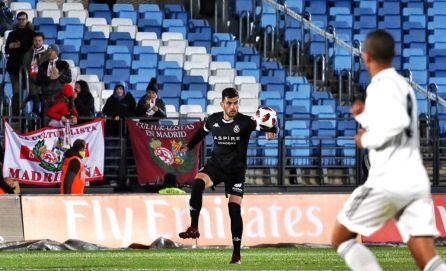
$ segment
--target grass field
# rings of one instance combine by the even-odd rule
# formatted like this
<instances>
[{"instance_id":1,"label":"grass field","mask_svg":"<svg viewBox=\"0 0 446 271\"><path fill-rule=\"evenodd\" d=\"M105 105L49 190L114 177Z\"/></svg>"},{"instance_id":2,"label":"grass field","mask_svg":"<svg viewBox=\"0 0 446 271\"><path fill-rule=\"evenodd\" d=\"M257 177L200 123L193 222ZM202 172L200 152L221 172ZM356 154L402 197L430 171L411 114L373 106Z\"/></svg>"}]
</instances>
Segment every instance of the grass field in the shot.
<instances>
[{"instance_id":1,"label":"grass field","mask_svg":"<svg viewBox=\"0 0 446 271\"><path fill-rule=\"evenodd\" d=\"M40 251L24 252L0 252L0 270L133 270L347 270L343 261L332 249L324 248L267 248L263 249L242 249L242 265L228 265L232 251L228 249L183 249L161 250L95 251L70 251L56 252L52 251L44 252ZM382 247L378 248L372 248L384 270L417 270L406 248L399 248ZM446 258L446 248L439 248L439 254Z\"/></svg>"}]
</instances>

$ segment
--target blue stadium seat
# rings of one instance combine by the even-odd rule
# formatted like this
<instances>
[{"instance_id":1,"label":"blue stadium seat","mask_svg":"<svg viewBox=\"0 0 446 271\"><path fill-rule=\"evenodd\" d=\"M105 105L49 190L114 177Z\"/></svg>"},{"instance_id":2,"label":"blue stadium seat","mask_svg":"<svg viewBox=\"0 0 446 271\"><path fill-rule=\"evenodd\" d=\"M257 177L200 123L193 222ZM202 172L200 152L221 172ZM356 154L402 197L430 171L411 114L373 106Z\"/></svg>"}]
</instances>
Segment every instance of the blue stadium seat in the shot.
<instances>
[{"instance_id":1,"label":"blue stadium seat","mask_svg":"<svg viewBox=\"0 0 446 271\"><path fill-rule=\"evenodd\" d=\"M141 14L146 12L159 11L160 11L158 4L139 4L138 8L138 12Z\"/></svg>"},{"instance_id":2,"label":"blue stadium seat","mask_svg":"<svg viewBox=\"0 0 446 271\"><path fill-rule=\"evenodd\" d=\"M356 145L354 139L351 137L338 137L336 141L337 142L337 146L341 147L340 150L340 154L342 158L341 161L341 165L348 166L355 166L356 162Z\"/></svg>"},{"instance_id":3,"label":"blue stadium seat","mask_svg":"<svg viewBox=\"0 0 446 271\"><path fill-rule=\"evenodd\" d=\"M107 4L103 3L89 3L88 6L90 17L99 18L105 18L108 24L112 23L111 22L112 17L112 13L109 8Z\"/></svg>"},{"instance_id":4,"label":"blue stadium seat","mask_svg":"<svg viewBox=\"0 0 446 271\"><path fill-rule=\"evenodd\" d=\"M72 45L68 43L69 44L60 45L60 57L63 59L69 59L73 61L75 65L79 65L80 54L79 51L80 46Z\"/></svg>"},{"instance_id":5,"label":"blue stadium seat","mask_svg":"<svg viewBox=\"0 0 446 271\"><path fill-rule=\"evenodd\" d=\"M378 15L382 16L383 15L399 15L400 13L401 8L400 3L399 1L383 1L382 5L383 5L378 11Z\"/></svg>"},{"instance_id":6,"label":"blue stadium seat","mask_svg":"<svg viewBox=\"0 0 446 271\"><path fill-rule=\"evenodd\" d=\"M84 43L85 45L96 46L100 47L104 49L104 53L106 51L108 44L108 40L105 36L103 32L94 32L86 31L84 35Z\"/></svg>"},{"instance_id":7,"label":"blue stadium seat","mask_svg":"<svg viewBox=\"0 0 446 271\"><path fill-rule=\"evenodd\" d=\"M312 14L326 14L327 12L326 7L327 9L327 2L324 0L312 0L311 2L307 2L311 5L307 6L306 11L310 12Z\"/></svg>"},{"instance_id":8,"label":"blue stadium seat","mask_svg":"<svg viewBox=\"0 0 446 271\"><path fill-rule=\"evenodd\" d=\"M138 13L135 11L122 11L118 12L118 18L124 18L131 19L132 23L132 24L136 25L137 23L138 17Z\"/></svg>"},{"instance_id":9,"label":"blue stadium seat","mask_svg":"<svg viewBox=\"0 0 446 271\"><path fill-rule=\"evenodd\" d=\"M424 15L410 15L412 16L408 16L406 20L403 23L403 30L416 29L425 29L426 27L427 21L427 17Z\"/></svg>"},{"instance_id":10,"label":"blue stadium seat","mask_svg":"<svg viewBox=\"0 0 446 271\"><path fill-rule=\"evenodd\" d=\"M111 32L109 37L110 45L118 45L125 46L130 50L128 51L133 51L133 47L135 42L134 39L132 39L129 32Z\"/></svg>"},{"instance_id":11,"label":"blue stadium seat","mask_svg":"<svg viewBox=\"0 0 446 271\"><path fill-rule=\"evenodd\" d=\"M261 151L264 157L263 158L262 164L266 166L276 166L278 163L278 150L277 145L278 147L278 142L276 139L272 140L268 140L263 137L259 137L258 140L258 146L261 147Z\"/></svg>"},{"instance_id":12,"label":"blue stadium seat","mask_svg":"<svg viewBox=\"0 0 446 271\"><path fill-rule=\"evenodd\" d=\"M388 15L383 17L383 20L378 23L378 27L384 29L400 29L401 27L401 16L397 15Z\"/></svg>"},{"instance_id":13,"label":"blue stadium seat","mask_svg":"<svg viewBox=\"0 0 446 271\"><path fill-rule=\"evenodd\" d=\"M237 0L239 1L235 1L235 12L240 16L245 12L250 12L248 13L253 14L253 1L251 0Z\"/></svg>"},{"instance_id":14,"label":"blue stadium seat","mask_svg":"<svg viewBox=\"0 0 446 271\"><path fill-rule=\"evenodd\" d=\"M132 4L122 4L118 3L120 4L114 4L113 7L113 12L117 13L123 11L134 11L134 8Z\"/></svg>"}]
</instances>

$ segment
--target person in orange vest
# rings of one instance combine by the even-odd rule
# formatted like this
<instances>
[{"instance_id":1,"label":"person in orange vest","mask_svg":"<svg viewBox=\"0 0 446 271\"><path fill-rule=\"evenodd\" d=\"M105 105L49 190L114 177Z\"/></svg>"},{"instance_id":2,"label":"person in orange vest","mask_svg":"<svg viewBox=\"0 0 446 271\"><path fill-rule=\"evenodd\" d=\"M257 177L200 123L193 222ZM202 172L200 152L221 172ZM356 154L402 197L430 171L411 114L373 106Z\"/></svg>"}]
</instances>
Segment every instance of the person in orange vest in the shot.
<instances>
[{"instance_id":1,"label":"person in orange vest","mask_svg":"<svg viewBox=\"0 0 446 271\"><path fill-rule=\"evenodd\" d=\"M78 138L73 144L71 148L65 152L65 156L64 161L62 167L61 184L60 191L61 194L83 194L85 185L85 181L84 176L85 167L82 161L86 154L86 142Z\"/></svg>"},{"instance_id":2,"label":"person in orange vest","mask_svg":"<svg viewBox=\"0 0 446 271\"><path fill-rule=\"evenodd\" d=\"M7 178L0 178L0 195L9 194L18 194L20 190L17 182L11 179Z\"/></svg>"}]
</instances>

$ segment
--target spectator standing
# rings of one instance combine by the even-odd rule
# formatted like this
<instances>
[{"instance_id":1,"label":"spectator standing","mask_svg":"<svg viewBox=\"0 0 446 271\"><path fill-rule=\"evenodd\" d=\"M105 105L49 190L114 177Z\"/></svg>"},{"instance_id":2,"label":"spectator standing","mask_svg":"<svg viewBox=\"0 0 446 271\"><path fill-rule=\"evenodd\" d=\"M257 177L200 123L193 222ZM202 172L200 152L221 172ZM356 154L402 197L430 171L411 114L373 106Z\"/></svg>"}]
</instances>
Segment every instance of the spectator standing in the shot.
<instances>
[{"instance_id":1,"label":"spectator standing","mask_svg":"<svg viewBox=\"0 0 446 271\"><path fill-rule=\"evenodd\" d=\"M61 181L60 194L84 194L85 180L83 176L84 175L85 167L82 160L86 155L86 142L78 138L73 144L71 148L65 152L65 158L62 167Z\"/></svg>"},{"instance_id":2,"label":"spectator standing","mask_svg":"<svg viewBox=\"0 0 446 271\"><path fill-rule=\"evenodd\" d=\"M14 26L14 30L9 33L6 43L5 48L5 52L9 55L7 63L6 68L10 76L13 89L12 107L14 116L19 116L19 109L20 105L19 96L19 71L23 64L23 59L25 54L31 47L33 43L33 39L34 33L33 26L28 20L28 16L24 11L17 13L17 19L18 23Z\"/></svg>"},{"instance_id":3,"label":"spectator standing","mask_svg":"<svg viewBox=\"0 0 446 271\"><path fill-rule=\"evenodd\" d=\"M95 109L94 108L94 99L92 95L87 82L83 80L80 80L75 83L75 87L74 89L76 93L77 97L74 101L77 112L79 117L89 118L93 118L94 116ZM85 120L79 120L78 123L84 123L90 120L86 119L83 119Z\"/></svg>"},{"instance_id":4,"label":"spectator standing","mask_svg":"<svg viewBox=\"0 0 446 271\"><path fill-rule=\"evenodd\" d=\"M74 101L76 99L77 93L75 93L73 87L68 84L63 86L62 92L58 101L53 104L48 110L47 115L50 119L49 125L55 127L64 127L66 123L77 124L78 113L75 106Z\"/></svg>"},{"instance_id":5,"label":"spectator standing","mask_svg":"<svg viewBox=\"0 0 446 271\"><path fill-rule=\"evenodd\" d=\"M111 120L107 120L106 125L106 135L119 136L119 123L122 118L134 116L135 111L136 107L136 102L133 96L130 92L126 92L126 82L120 82L115 86L113 95L108 98L104 107L102 111L104 115L113 119Z\"/></svg>"},{"instance_id":6,"label":"spectator standing","mask_svg":"<svg viewBox=\"0 0 446 271\"><path fill-rule=\"evenodd\" d=\"M33 114L34 112L37 116L39 112L39 97L41 88L36 82L39 66L44 62L50 59L49 53L47 50L48 46L44 44L45 37L42 32L38 32L34 34L33 42L33 46L25 53L23 61L26 68L29 74L29 92L28 96L24 102L23 107L27 102L32 101L33 103Z\"/></svg>"},{"instance_id":7,"label":"spectator standing","mask_svg":"<svg viewBox=\"0 0 446 271\"><path fill-rule=\"evenodd\" d=\"M139 100L137 108L137 116L142 117L146 117L150 119L143 121L145 122L157 122L161 118L166 118L166 113L165 104L163 100L157 97L158 90L154 85L149 84L146 90L148 92Z\"/></svg>"},{"instance_id":8,"label":"spectator standing","mask_svg":"<svg viewBox=\"0 0 446 271\"><path fill-rule=\"evenodd\" d=\"M57 95L66 83L67 84L72 82L71 71L69 65L66 61L59 59L59 47L55 44L48 46L49 60L42 63L39 67L36 82L41 88L41 116L44 117L47 110L52 104Z\"/></svg>"}]
</instances>

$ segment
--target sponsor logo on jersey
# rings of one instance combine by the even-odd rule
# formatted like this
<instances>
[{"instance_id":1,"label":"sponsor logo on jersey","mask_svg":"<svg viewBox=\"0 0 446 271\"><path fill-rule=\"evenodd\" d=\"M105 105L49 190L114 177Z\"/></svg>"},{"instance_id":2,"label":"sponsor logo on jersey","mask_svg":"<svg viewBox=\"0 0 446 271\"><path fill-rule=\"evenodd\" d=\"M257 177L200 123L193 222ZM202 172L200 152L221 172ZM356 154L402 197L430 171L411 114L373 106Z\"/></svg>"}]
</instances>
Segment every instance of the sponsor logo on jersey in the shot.
<instances>
[{"instance_id":1,"label":"sponsor logo on jersey","mask_svg":"<svg viewBox=\"0 0 446 271\"><path fill-rule=\"evenodd\" d=\"M241 137L239 136L214 136L213 138L216 142L216 144L223 145L236 145L239 140L240 142Z\"/></svg>"},{"instance_id":2,"label":"sponsor logo on jersey","mask_svg":"<svg viewBox=\"0 0 446 271\"><path fill-rule=\"evenodd\" d=\"M235 125L234 128L234 133L239 133L240 131L240 127L237 125Z\"/></svg>"},{"instance_id":3,"label":"sponsor logo on jersey","mask_svg":"<svg viewBox=\"0 0 446 271\"><path fill-rule=\"evenodd\" d=\"M237 183L233 185L232 188L232 189L234 192L243 193L243 188L242 190L243 184L241 183Z\"/></svg>"},{"instance_id":4,"label":"sponsor logo on jersey","mask_svg":"<svg viewBox=\"0 0 446 271\"><path fill-rule=\"evenodd\" d=\"M215 127L220 127L218 123L216 123L212 126Z\"/></svg>"}]
</instances>

